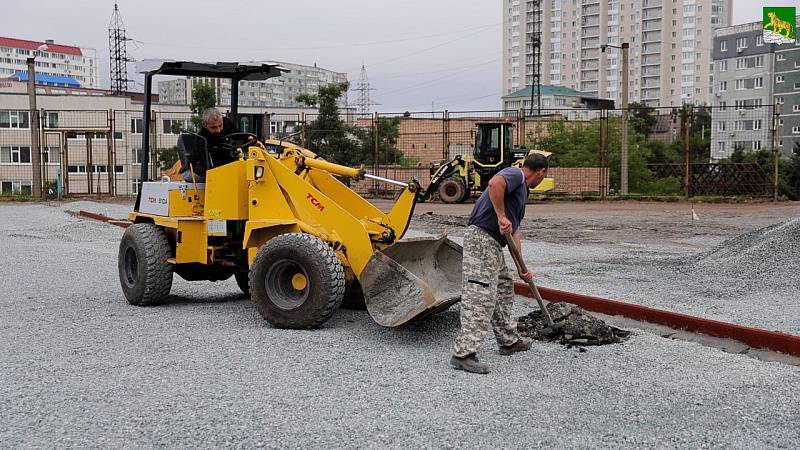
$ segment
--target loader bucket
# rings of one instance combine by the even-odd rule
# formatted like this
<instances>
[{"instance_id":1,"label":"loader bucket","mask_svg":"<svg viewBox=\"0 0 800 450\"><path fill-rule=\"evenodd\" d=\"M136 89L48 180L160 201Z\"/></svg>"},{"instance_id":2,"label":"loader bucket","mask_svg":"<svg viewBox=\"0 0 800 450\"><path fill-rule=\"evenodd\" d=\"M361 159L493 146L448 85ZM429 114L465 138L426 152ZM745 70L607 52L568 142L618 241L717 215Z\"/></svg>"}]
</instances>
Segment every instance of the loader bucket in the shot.
<instances>
[{"instance_id":1,"label":"loader bucket","mask_svg":"<svg viewBox=\"0 0 800 450\"><path fill-rule=\"evenodd\" d=\"M444 309L460 300L462 271L462 247L445 236L426 238L412 238L399 241L382 251L376 251L359 278L368 312L375 321L382 326L395 327L406 323L418 317Z\"/></svg>"}]
</instances>

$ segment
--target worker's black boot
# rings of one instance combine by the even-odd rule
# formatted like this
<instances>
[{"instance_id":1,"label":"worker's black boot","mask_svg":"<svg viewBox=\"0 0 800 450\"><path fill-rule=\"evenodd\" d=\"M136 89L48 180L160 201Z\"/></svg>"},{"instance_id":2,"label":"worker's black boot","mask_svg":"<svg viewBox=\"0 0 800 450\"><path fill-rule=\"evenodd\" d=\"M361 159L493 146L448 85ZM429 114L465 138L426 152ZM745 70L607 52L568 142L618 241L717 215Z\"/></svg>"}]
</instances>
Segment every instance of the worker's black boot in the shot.
<instances>
[{"instance_id":1,"label":"worker's black boot","mask_svg":"<svg viewBox=\"0 0 800 450\"><path fill-rule=\"evenodd\" d=\"M479 362L474 353L463 357L452 356L450 362L452 367L458 370L462 370L473 373L486 374L490 372L489 365Z\"/></svg>"},{"instance_id":2,"label":"worker's black boot","mask_svg":"<svg viewBox=\"0 0 800 450\"><path fill-rule=\"evenodd\" d=\"M524 340L520 338L514 343L508 346L499 346L499 351L500 355L507 356L511 355L518 352L522 352L530 350L531 346L530 342Z\"/></svg>"}]
</instances>

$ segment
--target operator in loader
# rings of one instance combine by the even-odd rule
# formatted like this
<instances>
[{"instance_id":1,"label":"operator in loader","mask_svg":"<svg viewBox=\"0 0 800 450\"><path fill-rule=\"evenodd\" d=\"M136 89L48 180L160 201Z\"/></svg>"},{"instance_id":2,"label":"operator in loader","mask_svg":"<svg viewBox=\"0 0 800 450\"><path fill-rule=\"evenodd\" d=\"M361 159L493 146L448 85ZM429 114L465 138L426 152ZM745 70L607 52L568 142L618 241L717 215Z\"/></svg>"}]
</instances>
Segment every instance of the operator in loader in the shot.
<instances>
[{"instance_id":1,"label":"operator in loader","mask_svg":"<svg viewBox=\"0 0 800 450\"><path fill-rule=\"evenodd\" d=\"M204 137L209 159L207 168L203 157L199 152L195 152L188 162L192 164L191 170L195 173L191 174L188 166L183 168L183 176L184 180L189 182L193 181L192 176L194 176L194 181L204 181L206 170L212 168L221 166L237 159L223 143L224 138L239 131L233 121L223 116L221 112L216 108L211 107L204 111L201 120L201 129L197 135Z\"/></svg>"},{"instance_id":2,"label":"operator in loader","mask_svg":"<svg viewBox=\"0 0 800 450\"><path fill-rule=\"evenodd\" d=\"M480 362L476 355L491 323L502 356L530 350L530 343L522 339L516 329L516 321L511 317L513 302L513 285L502 250L506 244L504 235L510 232L520 249L520 236L519 227L524 215L529 189L539 184L547 175L548 159L540 154L531 154L525 160L521 168L508 167L495 174L488 183L488 187L476 202L470 217L464 238L461 312L460 316L461 328L456 338L450 363L455 369L484 374L489 372L489 366ZM532 279L532 271L517 274L526 282Z\"/></svg>"}]
</instances>

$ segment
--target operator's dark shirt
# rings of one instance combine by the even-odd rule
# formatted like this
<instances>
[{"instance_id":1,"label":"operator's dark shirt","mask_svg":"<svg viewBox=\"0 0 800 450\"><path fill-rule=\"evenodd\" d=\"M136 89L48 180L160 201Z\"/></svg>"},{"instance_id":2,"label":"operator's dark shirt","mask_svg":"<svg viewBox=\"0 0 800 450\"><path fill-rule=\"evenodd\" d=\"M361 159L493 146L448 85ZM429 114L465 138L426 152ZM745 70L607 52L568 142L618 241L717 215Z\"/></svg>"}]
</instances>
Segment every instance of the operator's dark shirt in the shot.
<instances>
[{"instance_id":1,"label":"operator's dark shirt","mask_svg":"<svg viewBox=\"0 0 800 450\"><path fill-rule=\"evenodd\" d=\"M528 195L528 189L521 169L510 167L502 170L493 176L502 176L506 182L506 187L504 199L505 211L506 216L512 225L512 234L517 230L525 214L525 206ZM469 218L468 224L477 226L492 236L503 248L506 244L505 239L500 232L497 216L489 196L489 189L487 188L478 199Z\"/></svg>"},{"instance_id":2,"label":"operator's dark shirt","mask_svg":"<svg viewBox=\"0 0 800 450\"><path fill-rule=\"evenodd\" d=\"M209 154L211 168L220 166L237 160L237 157L233 156L229 150L220 148L219 146L225 136L239 132L234 122L224 116L223 121L223 128L219 135L214 135L208 131L205 127L201 127L199 135L205 138Z\"/></svg>"}]
</instances>

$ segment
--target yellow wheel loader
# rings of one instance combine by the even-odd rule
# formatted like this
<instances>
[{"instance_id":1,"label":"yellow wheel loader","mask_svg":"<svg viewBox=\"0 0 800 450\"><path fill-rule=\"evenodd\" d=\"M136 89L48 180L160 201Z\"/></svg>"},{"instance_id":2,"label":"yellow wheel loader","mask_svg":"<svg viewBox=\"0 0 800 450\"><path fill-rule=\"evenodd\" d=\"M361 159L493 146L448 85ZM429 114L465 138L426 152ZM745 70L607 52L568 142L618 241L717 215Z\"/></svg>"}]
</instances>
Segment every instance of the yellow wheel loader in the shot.
<instances>
[{"instance_id":1,"label":"yellow wheel loader","mask_svg":"<svg viewBox=\"0 0 800 450\"><path fill-rule=\"evenodd\" d=\"M241 289L250 295L261 315L273 326L285 328L315 328L329 319L341 303L346 290L361 291L370 316L382 326L398 326L425 314L446 308L460 299L462 248L445 237L401 240L408 226L420 189L417 182L403 183L370 175L362 168L353 168L329 163L309 150L290 143L271 140L260 143L248 136L229 136L230 140L244 137L240 143L229 143L238 160L205 171L202 184L190 163L183 167L184 177L193 181L148 181L149 121L144 121L142 179L134 210L128 215L132 225L124 232L119 249L118 265L122 292L132 305L158 304L168 298L174 273L187 280L223 280L234 276ZM150 92L153 75L181 75L228 78L232 80L231 114L235 117L238 81L260 80L279 75L284 70L274 65L249 66L232 63L163 62L145 72L145 117L150 117ZM339 181L342 176L358 180L372 178L405 186L390 212L384 213ZM204 158L209 161L204 139L196 134L182 134L177 145L183 162Z\"/></svg>"},{"instance_id":2,"label":"yellow wheel loader","mask_svg":"<svg viewBox=\"0 0 800 450\"><path fill-rule=\"evenodd\" d=\"M513 147L513 125L508 122L481 122L476 124L475 142L473 154L464 156L460 155L445 163L433 165L431 169L431 182L421 194L421 201L426 201L436 194L443 203L459 203L469 199L473 190L481 191L485 190L491 177L501 170L510 166L521 167L525 157L531 153L539 153L549 156L550 152ZM540 184L530 190L534 193L543 193L553 190L555 186L553 178L545 178Z\"/></svg>"}]
</instances>

